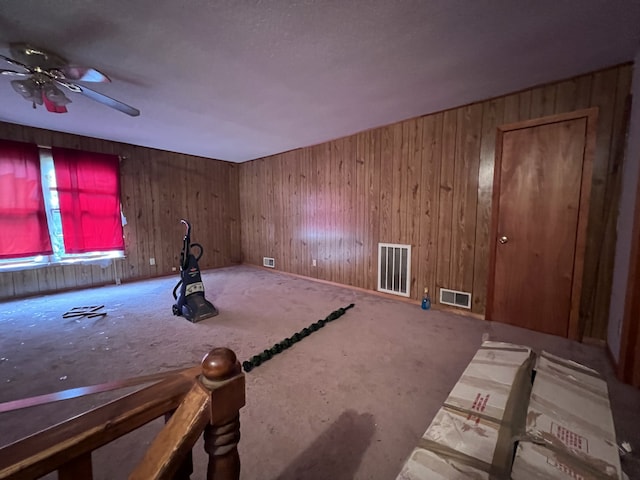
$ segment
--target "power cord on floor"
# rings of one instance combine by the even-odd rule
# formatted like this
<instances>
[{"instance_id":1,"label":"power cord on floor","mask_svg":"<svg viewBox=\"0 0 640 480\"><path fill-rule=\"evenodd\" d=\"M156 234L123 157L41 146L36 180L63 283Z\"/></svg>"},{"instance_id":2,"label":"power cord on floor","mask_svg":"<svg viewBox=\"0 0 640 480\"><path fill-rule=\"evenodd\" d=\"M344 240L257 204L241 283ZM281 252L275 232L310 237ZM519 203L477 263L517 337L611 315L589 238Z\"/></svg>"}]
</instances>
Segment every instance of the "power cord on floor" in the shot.
<instances>
[{"instance_id":1,"label":"power cord on floor","mask_svg":"<svg viewBox=\"0 0 640 480\"><path fill-rule=\"evenodd\" d=\"M282 352L309 335L323 327L328 323L335 320L340 317L349 309L355 306L353 303L345 307L334 311L324 319L319 320L288 338L286 338L280 342L275 344L269 349L264 350L261 354L255 355L249 360L243 362L242 366L245 372L249 372L271 358L275 355Z\"/></svg>"}]
</instances>

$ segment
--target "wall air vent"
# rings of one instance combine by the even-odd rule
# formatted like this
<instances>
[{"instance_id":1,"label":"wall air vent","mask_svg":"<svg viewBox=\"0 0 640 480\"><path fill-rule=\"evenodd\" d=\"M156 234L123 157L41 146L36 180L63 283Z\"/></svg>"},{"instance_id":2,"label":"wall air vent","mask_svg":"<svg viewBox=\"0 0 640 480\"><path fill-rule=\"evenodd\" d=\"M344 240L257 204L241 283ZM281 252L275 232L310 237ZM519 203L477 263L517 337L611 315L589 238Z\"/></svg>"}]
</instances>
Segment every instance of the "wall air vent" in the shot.
<instances>
[{"instance_id":1,"label":"wall air vent","mask_svg":"<svg viewBox=\"0 0 640 480\"><path fill-rule=\"evenodd\" d=\"M440 296L439 303L469 309L471 309L471 293L458 291L447 289L440 288Z\"/></svg>"},{"instance_id":2,"label":"wall air vent","mask_svg":"<svg viewBox=\"0 0 640 480\"><path fill-rule=\"evenodd\" d=\"M273 258L267 257L263 257L263 266L271 268L275 268L275 259Z\"/></svg>"},{"instance_id":3,"label":"wall air vent","mask_svg":"<svg viewBox=\"0 0 640 480\"><path fill-rule=\"evenodd\" d=\"M411 262L411 245L379 243L378 256L378 291L409 297L411 280L410 270Z\"/></svg>"}]
</instances>

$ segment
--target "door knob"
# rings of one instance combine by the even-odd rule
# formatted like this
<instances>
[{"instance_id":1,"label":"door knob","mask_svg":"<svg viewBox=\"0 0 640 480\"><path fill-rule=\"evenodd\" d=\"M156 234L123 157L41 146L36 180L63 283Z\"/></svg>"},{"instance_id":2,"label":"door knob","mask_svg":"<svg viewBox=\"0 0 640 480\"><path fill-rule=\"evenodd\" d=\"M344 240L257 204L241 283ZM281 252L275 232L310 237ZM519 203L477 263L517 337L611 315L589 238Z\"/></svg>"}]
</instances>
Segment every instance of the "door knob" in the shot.
<instances>
[{"instance_id":1,"label":"door knob","mask_svg":"<svg viewBox=\"0 0 640 480\"><path fill-rule=\"evenodd\" d=\"M502 244L506 244L508 241L508 237L506 236L502 236L499 238L499 242Z\"/></svg>"}]
</instances>

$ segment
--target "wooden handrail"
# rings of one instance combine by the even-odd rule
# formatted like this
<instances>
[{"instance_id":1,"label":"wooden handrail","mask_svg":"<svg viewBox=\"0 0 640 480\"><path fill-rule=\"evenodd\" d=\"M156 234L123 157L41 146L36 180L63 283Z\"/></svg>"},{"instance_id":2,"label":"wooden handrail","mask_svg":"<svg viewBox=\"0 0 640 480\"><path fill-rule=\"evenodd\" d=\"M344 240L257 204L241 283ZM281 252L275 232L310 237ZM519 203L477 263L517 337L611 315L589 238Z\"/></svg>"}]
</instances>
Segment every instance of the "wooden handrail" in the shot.
<instances>
[{"instance_id":1,"label":"wooden handrail","mask_svg":"<svg viewBox=\"0 0 640 480\"><path fill-rule=\"evenodd\" d=\"M183 373L188 368L181 368L179 369L153 374L130 378L94 385L68 389L52 393L14 400L0 403L0 413L8 412L52 403L115 390L142 385L146 383L155 383L177 373Z\"/></svg>"},{"instance_id":2,"label":"wooden handrail","mask_svg":"<svg viewBox=\"0 0 640 480\"><path fill-rule=\"evenodd\" d=\"M184 463L199 435L204 432L205 449L209 455L208 480L235 480L239 478L240 465L237 449L239 437L239 410L245 403L245 380L235 354L229 349L213 349L204 359L201 366L193 367L172 375L162 381L6 446L0 449L0 479L38 478L58 469L60 480L80 478L92 480L91 452L161 416L172 415L130 477L132 479L169 479L179 470L184 473Z\"/></svg>"}]
</instances>

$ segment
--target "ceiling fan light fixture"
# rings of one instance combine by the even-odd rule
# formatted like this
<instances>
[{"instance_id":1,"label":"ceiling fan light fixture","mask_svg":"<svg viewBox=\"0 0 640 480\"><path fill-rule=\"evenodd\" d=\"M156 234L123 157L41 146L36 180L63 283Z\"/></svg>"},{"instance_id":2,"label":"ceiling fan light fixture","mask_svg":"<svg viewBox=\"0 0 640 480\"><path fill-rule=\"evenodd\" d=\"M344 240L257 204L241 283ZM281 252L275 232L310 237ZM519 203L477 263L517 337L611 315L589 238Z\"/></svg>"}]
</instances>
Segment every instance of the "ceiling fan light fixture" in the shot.
<instances>
[{"instance_id":1,"label":"ceiling fan light fixture","mask_svg":"<svg viewBox=\"0 0 640 480\"><path fill-rule=\"evenodd\" d=\"M48 83L43 86L43 94L45 98L57 106L65 106L72 102L69 98L65 96L63 92L52 83Z\"/></svg>"},{"instance_id":2,"label":"ceiling fan light fixture","mask_svg":"<svg viewBox=\"0 0 640 480\"><path fill-rule=\"evenodd\" d=\"M47 111L54 113L67 113L68 111L64 105L58 105L49 99L46 94L44 90L43 89L42 96L43 102Z\"/></svg>"},{"instance_id":3,"label":"ceiling fan light fixture","mask_svg":"<svg viewBox=\"0 0 640 480\"><path fill-rule=\"evenodd\" d=\"M23 80L13 80L10 82L14 90L22 96L26 100L30 102L36 103L39 105L43 104L42 92L40 86L35 82L31 79L27 79Z\"/></svg>"}]
</instances>

